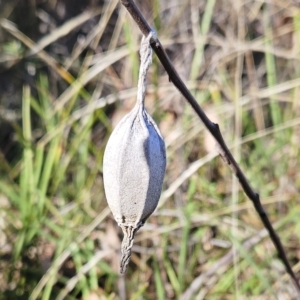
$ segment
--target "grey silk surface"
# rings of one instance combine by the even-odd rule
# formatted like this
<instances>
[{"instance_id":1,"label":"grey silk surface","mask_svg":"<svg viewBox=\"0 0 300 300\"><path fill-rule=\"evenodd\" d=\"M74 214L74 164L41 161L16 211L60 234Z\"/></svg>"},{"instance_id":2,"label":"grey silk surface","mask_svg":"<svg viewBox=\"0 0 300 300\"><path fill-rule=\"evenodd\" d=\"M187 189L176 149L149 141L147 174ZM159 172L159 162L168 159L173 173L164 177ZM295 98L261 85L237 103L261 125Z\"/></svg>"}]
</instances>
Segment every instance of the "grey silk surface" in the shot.
<instances>
[{"instance_id":1,"label":"grey silk surface","mask_svg":"<svg viewBox=\"0 0 300 300\"><path fill-rule=\"evenodd\" d=\"M141 62L138 89L137 101L136 105L131 112L124 117L116 127L110 137L105 150L103 164L104 184L107 200L110 208L118 224L122 228L124 235L122 246L122 254L120 272L124 273L130 258L134 235L155 209L158 203L162 187L166 164L166 158L165 145L163 139L157 126L151 117L146 111L144 106L144 102L146 86L146 75L149 67L152 61L152 50L150 46L150 40L153 36L152 31L147 38L143 37L140 50Z\"/></svg>"}]
</instances>

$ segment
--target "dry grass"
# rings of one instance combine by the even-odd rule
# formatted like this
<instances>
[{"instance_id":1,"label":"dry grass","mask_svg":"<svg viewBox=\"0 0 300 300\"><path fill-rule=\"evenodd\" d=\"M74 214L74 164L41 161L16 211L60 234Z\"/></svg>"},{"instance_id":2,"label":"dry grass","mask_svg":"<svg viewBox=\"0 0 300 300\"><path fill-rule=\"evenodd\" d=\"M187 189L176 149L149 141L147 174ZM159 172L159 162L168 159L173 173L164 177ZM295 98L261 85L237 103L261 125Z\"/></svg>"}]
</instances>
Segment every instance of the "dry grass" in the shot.
<instances>
[{"instance_id":1,"label":"dry grass","mask_svg":"<svg viewBox=\"0 0 300 300\"><path fill-rule=\"evenodd\" d=\"M118 275L120 239L120 230L112 219L104 195L102 179L102 156L110 132L124 114L134 106L139 63L138 48L141 36L139 30L118 1L77 1L71 4L67 1L28 1L17 0L0 3L0 169L0 281L1 299L296 299L296 293L257 215L228 168L216 154L213 141L191 109L168 79L163 69L155 58L149 75L146 106L158 124L166 141L168 162L162 198L158 209L136 236L132 259L127 273L123 278ZM260 193L265 207L281 238L296 273L300 277L299 169L300 119L300 11L298 1L287 0L253 1L214 0L202 1L136 1L149 22L156 28L161 41L180 74L203 108L220 127L225 139L253 185Z\"/></svg>"}]
</instances>

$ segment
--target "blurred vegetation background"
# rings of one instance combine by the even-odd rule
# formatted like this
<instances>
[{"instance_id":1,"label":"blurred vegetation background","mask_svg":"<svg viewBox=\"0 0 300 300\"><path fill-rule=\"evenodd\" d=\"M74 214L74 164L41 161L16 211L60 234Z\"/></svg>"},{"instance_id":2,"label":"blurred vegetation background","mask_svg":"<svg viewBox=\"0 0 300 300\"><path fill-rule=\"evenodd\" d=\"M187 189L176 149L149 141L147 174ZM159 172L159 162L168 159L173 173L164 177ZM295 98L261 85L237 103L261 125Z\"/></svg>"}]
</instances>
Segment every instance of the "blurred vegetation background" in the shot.
<instances>
[{"instance_id":1,"label":"blurred vegetation background","mask_svg":"<svg viewBox=\"0 0 300 300\"><path fill-rule=\"evenodd\" d=\"M132 257L127 274L123 277L118 274L121 233L107 207L102 180L102 157L108 137L120 118L132 108L135 102L139 63L138 49L142 34L118 0L97 1L93 0L1 0L0 5L0 287L0 299L265 299L297 299L296 291L257 215L228 168L216 154L214 142L192 110L168 79L164 70L155 57L149 73L146 106L159 126L166 141L168 162L163 191L158 209L136 236ZM241 0L144 0L136 3L155 30L181 76L211 119L219 124L225 139L254 187L260 194L264 205L284 245L293 268L300 278L300 200L299 153L300 137L300 4L298 0L245 1Z\"/></svg>"}]
</instances>

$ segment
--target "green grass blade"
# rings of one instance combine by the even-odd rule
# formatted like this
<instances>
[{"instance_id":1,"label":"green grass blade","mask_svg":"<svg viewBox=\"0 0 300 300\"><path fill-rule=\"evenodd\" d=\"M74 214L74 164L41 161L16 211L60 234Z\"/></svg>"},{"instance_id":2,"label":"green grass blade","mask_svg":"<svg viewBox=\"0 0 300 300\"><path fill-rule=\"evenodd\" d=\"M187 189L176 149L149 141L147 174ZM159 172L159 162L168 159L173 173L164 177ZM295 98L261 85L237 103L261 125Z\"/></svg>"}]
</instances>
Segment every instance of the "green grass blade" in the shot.
<instances>
[{"instance_id":1,"label":"green grass blade","mask_svg":"<svg viewBox=\"0 0 300 300\"><path fill-rule=\"evenodd\" d=\"M165 298L164 284L162 279L157 259L155 257L154 260L154 276L156 291L156 298L159 300L164 300Z\"/></svg>"}]
</instances>

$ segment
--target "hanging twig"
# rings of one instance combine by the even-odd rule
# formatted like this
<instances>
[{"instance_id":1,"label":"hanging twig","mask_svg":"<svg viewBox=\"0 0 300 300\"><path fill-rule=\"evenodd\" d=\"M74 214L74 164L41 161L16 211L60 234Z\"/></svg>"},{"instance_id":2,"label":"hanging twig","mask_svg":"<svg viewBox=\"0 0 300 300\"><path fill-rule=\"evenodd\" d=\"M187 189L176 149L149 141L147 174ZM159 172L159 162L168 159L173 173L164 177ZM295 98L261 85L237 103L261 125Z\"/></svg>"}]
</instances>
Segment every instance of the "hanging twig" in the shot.
<instances>
[{"instance_id":1,"label":"hanging twig","mask_svg":"<svg viewBox=\"0 0 300 300\"><path fill-rule=\"evenodd\" d=\"M216 141L220 155L229 166L238 179L244 191L250 200L251 200L265 227L268 230L270 237L274 244L277 250L279 259L282 261L286 268L287 273L292 277L299 294L300 294L300 285L296 276L291 267L280 239L276 233L260 201L259 194L255 192L247 180L244 174L235 160L223 139L218 124L211 122L199 105L179 76L159 40L156 37L151 44L152 49L156 54L169 76L169 80L173 83L184 97L190 104L194 110ZM147 36L152 29L147 22L135 4L133 0L121 0L121 2L126 8L138 25L144 36Z\"/></svg>"}]
</instances>

